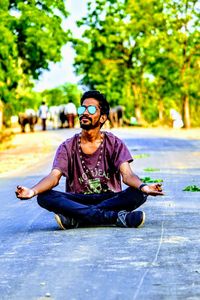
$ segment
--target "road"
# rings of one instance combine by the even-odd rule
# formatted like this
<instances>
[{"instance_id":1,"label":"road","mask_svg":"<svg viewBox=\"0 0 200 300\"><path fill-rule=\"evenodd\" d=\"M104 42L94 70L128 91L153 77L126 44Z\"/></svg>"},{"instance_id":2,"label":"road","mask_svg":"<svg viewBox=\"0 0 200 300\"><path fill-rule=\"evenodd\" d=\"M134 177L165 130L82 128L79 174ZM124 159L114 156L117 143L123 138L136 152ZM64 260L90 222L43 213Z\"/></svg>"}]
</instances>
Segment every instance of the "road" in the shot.
<instances>
[{"instance_id":1,"label":"road","mask_svg":"<svg viewBox=\"0 0 200 300\"><path fill-rule=\"evenodd\" d=\"M200 197L198 192L186 192L182 191L185 186L192 185L200 185L200 140L174 137L170 134L159 134L159 131L137 130L129 130L121 129L112 131L124 140L132 153L136 157L132 165L133 170L141 177L150 177L156 179L162 179L166 195L162 197L149 197L143 208L146 213L146 225L140 229L108 227L82 228L65 231L59 230L52 214L39 207L34 199L27 201L20 201L15 198L14 191L17 184L30 186L40 179L50 170L53 156L43 160L31 168L0 179L1 199L0 222L0 300L40 300L44 299L67 300L83 300L87 299L100 300L142 299L147 300L200 299ZM78 130L63 130L52 133L58 135L57 143L71 135ZM60 186L56 188L61 190L65 187L62 180Z\"/></svg>"}]
</instances>

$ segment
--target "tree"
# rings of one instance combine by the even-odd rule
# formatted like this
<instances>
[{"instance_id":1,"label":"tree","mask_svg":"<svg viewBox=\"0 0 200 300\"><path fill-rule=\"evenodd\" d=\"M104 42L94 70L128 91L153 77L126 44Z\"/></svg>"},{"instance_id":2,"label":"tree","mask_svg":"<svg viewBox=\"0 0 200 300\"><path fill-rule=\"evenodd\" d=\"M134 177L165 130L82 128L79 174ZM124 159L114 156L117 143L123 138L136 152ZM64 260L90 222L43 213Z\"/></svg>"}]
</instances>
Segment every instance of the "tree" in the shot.
<instances>
[{"instance_id":1,"label":"tree","mask_svg":"<svg viewBox=\"0 0 200 300\"><path fill-rule=\"evenodd\" d=\"M149 57L149 50L158 41L153 36L157 34L152 31L159 26L161 27L163 22L162 11L162 6L159 1L152 0L147 2L135 1L108 1L100 0L95 3L89 1L88 10L88 16L81 21L79 25L86 25L90 28L84 32L82 41L75 41L74 44L77 55L75 59L75 67L78 74L84 74L84 75L81 83L99 88L100 87L108 93L111 102L115 103L120 102L128 108L133 114L134 110L139 123L143 121L141 111L145 86L145 73L147 68ZM116 95L116 100L112 98Z\"/></svg>"},{"instance_id":2,"label":"tree","mask_svg":"<svg viewBox=\"0 0 200 300\"><path fill-rule=\"evenodd\" d=\"M190 127L189 105L192 105L192 110L195 114L194 106L199 96L198 84L199 80L199 58L199 18L196 0L158 0L141 1L121 0L113 1L98 0L88 2L88 14L77 24L87 27L81 39L72 41L77 55L74 63L77 74L82 75L81 83L91 88L100 89L106 93L111 104L124 104L128 110L135 113L138 120L143 122L143 115L148 115L148 121L153 121L158 117L163 121L168 114L164 111L173 106L183 111L185 126ZM192 81L196 77L196 82Z\"/></svg>"},{"instance_id":3,"label":"tree","mask_svg":"<svg viewBox=\"0 0 200 300\"><path fill-rule=\"evenodd\" d=\"M189 128L191 124L190 115L190 102L191 94L195 92L197 87L196 84L194 87L193 81L195 77L200 82L199 70L200 41L200 36L199 32L200 26L199 20L198 5L198 0L188 0L186 1L173 1L166 6L166 9L169 10L170 16L170 29L173 36L173 43L175 51L173 51L175 55L176 62L178 75L179 89L180 96L184 123L186 128Z\"/></svg>"},{"instance_id":4,"label":"tree","mask_svg":"<svg viewBox=\"0 0 200 300\"><path fill-rule=\"evenodd\" d=\"M68 103L70 101L71 101L77 106L78 106L80 101L80 97L81 93L76 84L66 83L65 84L49 90L44 90L41 94L42 99L46 101L46 103L50 106L60 105Z\"/></svg>"},{"instance_id":5,"label":"tree","mask_svg":"<svg viewBox=\"0 0 200 300\"><path fill-rule=\"evenodd\" d=\"M64 103L69 103L67 102L71 101L77 106L81 105L80 104L80 102L81 92L76 84L69 83L67 82L59 87L62 92L63 92L65 100Z\"/></svg>"},{"instance_id":6,"label":"tree","mask_svg":"<svg viewBox=\"0 0 200 300\"><path fill-rule=\"evenodd\" d=\"M12 106L12 102L17 96L19 101L23 98L18 94L22 79L24 84L27 83L27 87L29 87L33 79L38 79L43 70L48 68L50 62L57 62L61 60L61 48L69 40L69 31L65 31L62 27L62 19L68 16L63 0L39 0L24 1L20 0L9 0L11 1L1 0L0 16L1 20L0 29L0 33L3 38L0 42L0 97L3 102Z\"/></svg>"}]
</instances>

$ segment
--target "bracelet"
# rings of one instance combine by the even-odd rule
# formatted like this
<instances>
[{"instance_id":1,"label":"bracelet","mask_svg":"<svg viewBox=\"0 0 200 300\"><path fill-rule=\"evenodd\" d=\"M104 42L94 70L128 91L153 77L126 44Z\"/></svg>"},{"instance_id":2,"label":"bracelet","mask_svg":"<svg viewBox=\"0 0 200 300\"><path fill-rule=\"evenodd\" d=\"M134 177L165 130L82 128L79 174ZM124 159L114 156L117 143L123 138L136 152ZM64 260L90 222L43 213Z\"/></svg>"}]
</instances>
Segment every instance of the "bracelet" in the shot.
<instances>
[{"instance_id":1,"label":"bracelet","mask_svg":"<svg viewBox=\"0 0 200 300\"><path fill-rule=\"evenodd\" d=\"M139 186L138 190L139 189L141 191L143 190L141 189L145 186L147 186L147 184L143 183Z\"/></svg>"}]
</instances>

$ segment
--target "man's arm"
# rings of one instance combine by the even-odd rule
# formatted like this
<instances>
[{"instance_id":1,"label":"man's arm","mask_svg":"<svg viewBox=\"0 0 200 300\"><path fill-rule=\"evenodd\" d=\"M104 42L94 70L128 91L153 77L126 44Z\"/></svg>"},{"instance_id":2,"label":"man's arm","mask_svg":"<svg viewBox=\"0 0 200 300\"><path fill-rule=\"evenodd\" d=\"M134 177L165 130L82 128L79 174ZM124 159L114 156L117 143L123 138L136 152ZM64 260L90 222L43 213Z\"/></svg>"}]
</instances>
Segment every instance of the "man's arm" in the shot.
<instances>
[{"instance_id":1,"label":"man's arm","mask_svg":"<svg viewBox=\"0 0 200 300\"><path fill-rule=\"evenodd\" d=\"M143 185L143 183L139 178L138 176L133 173L128 162L125 162L120 165L120 172L122 177L123 183L124 183L129 186L140 190L145 193L149 195L155 196L160 195L164 195L164 192L163 194L162 189L161 184L157 183L149 185L145 185L141 187L141 185Z\"/></svg>"},{"instance_id":2,"label":"man's arm","mask_svg":"<svg viewBox=\"0 0 200 300\"><path fill-rule=\"evenodd\" d=\"M62 173L61 171L57 169L53 169L50 173L50 174L45 177L39 182L31 188L29 188L22 186L17 186L17 188L15 192L17 197L18 198L22 200L30 199L31 198L39 194L48 190L50 190L54 187L57 186L62 175Z\"/></svg>"}]
</instances>

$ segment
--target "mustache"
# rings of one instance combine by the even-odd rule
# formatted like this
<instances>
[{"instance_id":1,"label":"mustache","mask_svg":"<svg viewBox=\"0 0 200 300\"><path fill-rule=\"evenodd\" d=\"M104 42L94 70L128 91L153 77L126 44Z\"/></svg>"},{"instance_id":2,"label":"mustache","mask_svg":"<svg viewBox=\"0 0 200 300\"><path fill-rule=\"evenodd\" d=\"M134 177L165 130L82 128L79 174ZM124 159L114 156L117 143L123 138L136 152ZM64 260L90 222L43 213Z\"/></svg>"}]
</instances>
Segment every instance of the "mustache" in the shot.
<instances>
[{"instance_id":1,"label":"mustache","mask_svg":"<svg viewBox=\"0 0 200 300\"><path fill-rule=\"evenodd\" d=\"M91 121L93 120L89 117L85 116L81 116L79 119L80 121L84 118Z\"/></svg>"}]
</instances>

